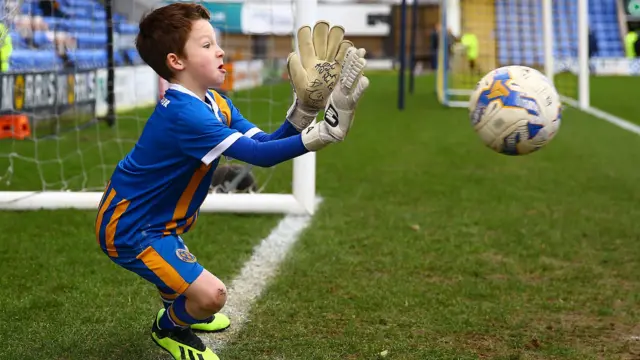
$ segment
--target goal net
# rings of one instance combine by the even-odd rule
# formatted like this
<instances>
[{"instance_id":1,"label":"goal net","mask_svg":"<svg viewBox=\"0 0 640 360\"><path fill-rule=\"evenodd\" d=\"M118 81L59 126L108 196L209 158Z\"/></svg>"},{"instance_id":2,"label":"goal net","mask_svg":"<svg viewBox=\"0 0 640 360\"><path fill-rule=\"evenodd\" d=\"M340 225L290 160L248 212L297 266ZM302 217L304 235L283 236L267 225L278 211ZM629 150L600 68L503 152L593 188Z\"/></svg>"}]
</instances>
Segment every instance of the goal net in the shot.
<instances>
[{"instance_id":1,"label":"goal net","mask_svg":"<svg viewBox=\"0 0 640 360\"><path fill-rule=\"evenodd\" d=\"M615 73L619 63L628 68L630 63L624 59L623 39L627 22L620 19L622 2L605 0L441 0L441 23L437 90L440 103L455 107L467 107L470 91L483 75L495 68L510 65L523 65L538 69L547 75L554 83L565 103L582 108L589 108L589 73L610 75Z\"/></svg>"},{"instance_id":2,"label":"goal net","mask_svg":"<svg viewBox=\"0 0 640 360\"><path fill-rule=\"evenodd\" d=\"M134 145L155 105L168 86L143 62L135 49L134 40L138 30L137 22L143 13L169 1L27 0L18 1L4 0L2 18L4 25L2 55L9 54L0 77L0 209L45 209L68 208L95 209L114 168ZM211 13L211 21L225 54L228 79L217 91L228 94L245 117L267 132L277 129L282 123L293 96L286 75L286 58L292 47L294 29L302 23L314 24L312 0L304 0L301 8L295 0L264 0L239 2L201 2ZM315 154L308 154L269 169L249 166L226 158L222 160L210 188L210 193L201 211L291 213L308 213L313 211L315 203Z\"/></svg>"}]
</instances>

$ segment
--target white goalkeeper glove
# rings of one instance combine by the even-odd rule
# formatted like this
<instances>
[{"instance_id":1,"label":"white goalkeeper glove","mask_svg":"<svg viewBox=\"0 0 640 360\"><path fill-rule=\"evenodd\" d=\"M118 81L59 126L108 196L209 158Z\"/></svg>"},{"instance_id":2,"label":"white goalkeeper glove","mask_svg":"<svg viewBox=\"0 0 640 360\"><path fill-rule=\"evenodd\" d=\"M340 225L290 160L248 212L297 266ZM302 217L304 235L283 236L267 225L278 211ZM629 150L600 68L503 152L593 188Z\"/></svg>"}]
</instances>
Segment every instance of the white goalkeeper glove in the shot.
<instances>
[{"instance_id":1,"label":"white goalkeeper glove","mask_svg":"<svg viewBox=\"0 0 640 360\"><path fill-rule=\"evenodd\" d=\"M343 141L347 135L353 123L354 119L355 111L358 101L369 85L369 81L367 77L363 76L363 71L366 64L364 57L366 52L365 49L357 49L351 46L347 51L340 76L339 84L330 95L329 100L325 109L324 120L305 129L301 133L304 146L310 151L317 151L329 144Z\"/></svg>"},{"instance_id":2,"label":"white goalkeeper glove","mask_svg":"<svg viewBox=\"0 0 640 360\"><path fill-rule=\"evenodd\" d=\"M289 55L287 61L287 70L294 92L294 101L287 113L287 119L299 132L310 125L316 118L319 111L323 109L338 80L347 49L354 45L349 41L344 39L344 28L340 26L330 27L328 21L318 21L313 28L313 34L310 26L302 26L297 33L299 55L295 51Z\"/></svg>"}]
</instances>

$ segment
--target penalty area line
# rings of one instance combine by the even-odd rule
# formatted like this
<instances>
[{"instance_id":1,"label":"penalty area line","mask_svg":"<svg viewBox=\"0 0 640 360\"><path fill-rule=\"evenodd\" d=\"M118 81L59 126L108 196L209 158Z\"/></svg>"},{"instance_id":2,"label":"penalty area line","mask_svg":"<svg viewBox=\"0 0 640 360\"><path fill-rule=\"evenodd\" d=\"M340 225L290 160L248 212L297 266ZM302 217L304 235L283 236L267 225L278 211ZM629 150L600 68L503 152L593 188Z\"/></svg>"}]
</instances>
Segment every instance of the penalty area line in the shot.
<instances>
[{"instance_id":1,"label":"penalty area line","mask_svg":"<svg viewBox=\"0 0 640 360\"><path fill-rule=\"evenodd\" d=\"M229 316L232 325L225 332L201 336L203 342L215 352L220 352L244 327L249 320L249 313L253 305L276 275L280 265L299 238L301 233L310 225L313 215L286 215L271 232L271 233L256 246L251 257L244 265L239 274L228 286L228 299L221 312ZM317 198L316 205L316 210L322 200Z\"/></svg>"}]
</instances>

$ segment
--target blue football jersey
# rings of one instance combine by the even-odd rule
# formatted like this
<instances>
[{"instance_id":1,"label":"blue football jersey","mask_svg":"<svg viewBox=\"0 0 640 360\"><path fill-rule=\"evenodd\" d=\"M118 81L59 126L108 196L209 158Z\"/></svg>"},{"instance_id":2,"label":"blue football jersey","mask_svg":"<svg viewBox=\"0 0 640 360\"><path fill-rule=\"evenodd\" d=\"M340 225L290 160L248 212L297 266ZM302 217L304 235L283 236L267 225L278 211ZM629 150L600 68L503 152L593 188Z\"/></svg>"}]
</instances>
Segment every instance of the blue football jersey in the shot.
<instances>
[{"instance_id":1,"label":"blue football jersey","mask_svg":"<svg viewBox=\"0 0 640 360\"><path fill-rule=\"evenodd\" d=\"M133 149L118 163L101 200L96 221L96 236L103 250L113 257L118 256L118 252L139 252L152 241L166 235L180 235L193 227L197 219L200 207L208 193L214 171L223 153L241 136L252 136L260 132L258 128L243 117L229 99L213 91L206 94L206 101L203 101L190 91L180 85L172 84L155 108Z\"/></svg>"}]
</instances>

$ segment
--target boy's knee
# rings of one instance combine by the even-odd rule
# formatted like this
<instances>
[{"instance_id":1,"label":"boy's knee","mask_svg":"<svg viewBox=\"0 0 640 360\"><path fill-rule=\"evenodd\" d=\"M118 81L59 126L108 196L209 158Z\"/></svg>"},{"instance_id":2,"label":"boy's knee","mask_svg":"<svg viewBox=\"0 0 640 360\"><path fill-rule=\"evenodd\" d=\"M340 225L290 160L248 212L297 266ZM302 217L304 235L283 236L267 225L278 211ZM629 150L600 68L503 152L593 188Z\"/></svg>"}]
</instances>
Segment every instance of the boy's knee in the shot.
<instances>
[{"instance_id":1,"label":"boy's knee","mask_svg":"<svg viewBox=\"0 0 640 360\"><path fill-rule=\"evenodd\" d=\"M227 290L225 284L215 276L208 274L208 276L197 280L188 291L187 297L194 302L197 307L206 312L213 313L219 312L225 305L227 298Z\"/></svg>"},{"instance_id":2,"label":"boy's knee","mask_svg":"<svg viewBox=\"0 0 640 360\"><path fill-rule=\"evenodd\" d=\"M204 295L201 300L201 306L205 309L213 313L219 312L224 306L226 302L227 298L227 290L225 284L218 280L215 285L210 288Z\"/></svg>"}]
</instances>

